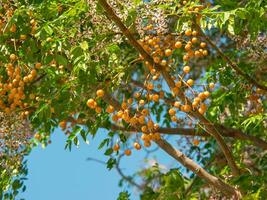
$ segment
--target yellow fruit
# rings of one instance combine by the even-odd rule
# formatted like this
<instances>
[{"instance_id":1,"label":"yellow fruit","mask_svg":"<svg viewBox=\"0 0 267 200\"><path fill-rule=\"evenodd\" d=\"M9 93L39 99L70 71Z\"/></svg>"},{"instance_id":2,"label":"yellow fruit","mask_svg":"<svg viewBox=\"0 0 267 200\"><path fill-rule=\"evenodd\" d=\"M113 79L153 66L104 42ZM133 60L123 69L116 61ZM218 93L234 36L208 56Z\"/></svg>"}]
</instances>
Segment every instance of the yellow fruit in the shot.
<instances>
[{"instance_id":1,"label":"yellow fruit","mask_svg":"<svg viewBox=\"0 0 267 200\"><path fill-rule=\"evenodd\" d=\"M141 149L141 145L139 143L135 142L134 145L133 145L136 150L140 150Z\"/></svg>"},{"instance_id":2,"label":"yellow fruit","mask_svg":"<svg viewBox=\"0 0 267 200\"><path fill-rule=\"evenodd\" d=\"M130 156L132 152L131 151L130 149L126 149L124 152L124 153L126 156Z\"/></svg>"},{"instance_id":3,"label":"yellow fruit","mask_svg":"<svg viewBox=\"0 0 267 200\"><path fill-rule=\"evenodd\" d=\"M87 106L90 108L94 109L96 107L96 103L94 99L89 99L87 102Z\"/></svg>"},{"instance_id":4,"label":"yellow fruit","mask_svg":"<svg viewBox=\"0 0 267 200\"><path fill-rule=\"evenodd\" d=\"M35 66L36 69L40 69L42 65L41 63L36 63Z\"/></svg>"},{"instance_id":5,"label":"yellow fruit","mask_svg":"<svg viewBox=\"0 0 267 200\"><path fill-rule=\"evenodd\" d=\"M188 30L185 31L185 35L187 36L191 36L192 32L189 28Z\"/></svg>"},{"instance_id":6,"label":"yellow fruit","mask_svg":"<svg viewBox=\"0 0 267 200\"><path fill-rule=\"evenodd\" d=\"M209 87L210 89L214 89L215 85L214 83L209 83Z\"/></svg>"},{"instance_id":7,"label":"yellow fruit","mask_svg":"<svg viewBox=\"0 0 267 200\"><path fill-rule=\"evenodd\" d=\"M178 41L175 43L175 48L177 48L178 49L182 47L182 42Z\"/></svg>"},{"instance_id":8,"label":"yellow fruit","mask_svg":"<svg viewBox=\"0 0 267 200\"><path fill-rule=\"evenodd\" d=\"M10 56L10 60L13 61L15 61L17 58L15 54L11 54Z\"/></svg>"},{"instance_id":9,"label":"yellow fruit","mask_svg":"<svg viewBox=\"0 0 267 200\"><path fill-rule=\"evenodd\" d=\"M106 110L107 113L113 113L115 109L114 108L112 105L109 105Z\"/></svg>"},{"instance_id":10,"label":"yellow fruit","mask_svg":"<svg viewBox=\"0 0 267 200\"><path fill-rule=\"evenodd\" d=\"M186 81L188 82L187 83L190 87L193 86L194 82L194 80L190 79Z\"/></svg>"},{"instance_id":11,"label":"yellow fruit","mask_svg":"<svg viewBox=\"0 0 267 200\"><path fill-rule=\"evenodd\" d=\"M194 139L193 142L194 145L197 146L200 144L200 141L196 139Z\"/></svg>"},{"instance_id":12,"label":"yellow fruit","mask_svg":"<svg viewBox=\"0 0 267 200\"><path fill-rule=\"evenodd\" d=\"M101 113L102 112L102 108L98 106L95 108L95 110L97 113Z\"/></svg>"},{"instance_id":13,"label":"yellow fruit","mask_svg":"<svg viewBox=\"0 0 267 200\"><path fill-rule=\"evenodd\" d=\"M177 114L176 113L175 109L171 108L170 110L169 108L169 112L168 110L169 115L173 116L173 115Z\"/></svg>"},{"instance_id":14,"label":"yellow fruit","mask_svg":"<svg viewBox=\"0 0 267 200\"><path fill-rule=\"evenodd\" d=\"M174 107L179 108L181 105L181 103L177 101L174 103Z\"/></svg>"},{"instance_id":15,"label":"yellow fruit","mask_svg":"<svg viewBox=\"0 0 267 200\"><path fill-rule=\"evenodd\" d=\"M142 126L141 129L142 132L145 133L149 130L148 129L147 126Z\"/></svg>"},{"instance_id":16,"label":"yellow fruit","mask_svg":"<svg viewBox=\"0 0 267 200\"><path fill-rule=\"evenodd\" d=\"M198 42L198 39L195 37L193 37L191 41L192 41L193 45L194 44Z\"/></svg>"},{"instance_id":17,"label":"yellow fruit","mask_svg":"<svg viewBox=\"0 0 267 200\"><path fill-rule=\"evenodd\" d=\"M26 40L27 36L25 35L20 35L20 40Z\"/></svg>"},{"instance_id":18,"label":"yellow fruit","mask_svg":"<svg viewBox=\"0 0 267 200\"><path fill-rule=\"evenodd\" d=\"M154 94L152 98L154 102L158 102L159 100L159 95L158 94Z\"/></svg>"},{"instance_id":19,"label":"yellow fruit","mask_svg":"<svg viewBox=\"0 0 267 200\"><path fill-rule=\"evenodd\" d=\"M208 45L204 42L201 42L200 45L201 48L204 48Z\"/></svg>"},{"instance_id":20,"label":"yellow fruit","mask_svg":"<svg viewBox=\"0 0 267 200\"><path fill-rule=\"evenodd\" d=\"M104 95L104 91L101 89L99 89L99 91L98 89L96 93L97 97L103 97Z\"/></svg>"},{"instance_id":21,"label":"yellow fruit","mask_svg":"<svg viewBox=\"0 0 267 200\"><path fill-rule=\"evenodd\" d=\"M114 151L119 151L120 149L120 145L119 144L115 144L113 148Z\"/></svg>"},{"instance_id":22,"label":"yellow fruit","mask_svg":"<svg viewBox=\"0 0 267 200\"><path fill-rule=\"evenodd\" d=\"M183 72L186 74L190 72L190 67L188 66L186 66L183 68Z\"/></svg>"},{"instance_id":23,"label":"yellow fruit","mask_svg":"<svg viewBox=\"0 0 267 200\"><path fill-rule=\"evenodd\" d=\"M197 36L198 34L198 32L197 31L193 31L192 34L193 36Z\"/></svg>"},{"instance_id":24,"label":"yellow fruit","mask_svg":"<svg viewBox=\"0 0 267 200\"><path fill-rule=\"evenodd\" d=\"M172 55L172 50L170 49L166 49L165 52L165 56L169 57L170 56Z\"/></svg>"},{"instance_id":25,"label":"yellow fruit","mask_svg":"<svg viewBox=\"0 0 267 200\"><path fill-rule=\"evenodd\" d=\"M151 142L149 141L145 141L144 144L145 147L150 147L151 146Z\"/></svg>"}]
</instances>

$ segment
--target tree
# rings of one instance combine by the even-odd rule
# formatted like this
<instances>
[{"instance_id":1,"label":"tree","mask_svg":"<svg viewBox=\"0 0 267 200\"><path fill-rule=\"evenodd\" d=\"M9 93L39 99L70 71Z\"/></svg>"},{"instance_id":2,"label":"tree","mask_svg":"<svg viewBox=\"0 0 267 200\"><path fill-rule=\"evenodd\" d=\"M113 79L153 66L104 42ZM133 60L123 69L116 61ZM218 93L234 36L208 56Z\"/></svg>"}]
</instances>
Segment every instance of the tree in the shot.
<instances>
[{"instance_id":1,"label":"tree","mask_svg":"<svg viewBox=\"0 0 267 200\"><path fill-rule=\"evenodd\" d=\"M60 126L67 135L66 148L71 149L73 145L79 145L79 134L86 143L88 134L95 135L100 127L110 131L98 148L106 148L105 155L110 157L106 164L109 169L115 167L124 180L140 190L142 199L241 199L263 199L267 196L266 175L267 151L266 134L266 39L266 3L262 0L232 1L147 1L65 0L60 2L53 0L48 2L40 0L24 1L2 1L0 11L0 69L1 79L0 88L1 130L0 134L1 178L1 199L14 199L20 190L24 190L23 177L27 175L26 163L22 159L39 143L48 146L50 135L56 127ZM123 155L130 156L132 151L150 148L151 145L155 145L179 162L178 167L164 174L157 165L149 169L142 170L137 174L145 180L142 184L136 182L135 178L124 175L118 164ZM123 191L117 199L129 199L129 192Z\"/></svg>"}]
</instances>

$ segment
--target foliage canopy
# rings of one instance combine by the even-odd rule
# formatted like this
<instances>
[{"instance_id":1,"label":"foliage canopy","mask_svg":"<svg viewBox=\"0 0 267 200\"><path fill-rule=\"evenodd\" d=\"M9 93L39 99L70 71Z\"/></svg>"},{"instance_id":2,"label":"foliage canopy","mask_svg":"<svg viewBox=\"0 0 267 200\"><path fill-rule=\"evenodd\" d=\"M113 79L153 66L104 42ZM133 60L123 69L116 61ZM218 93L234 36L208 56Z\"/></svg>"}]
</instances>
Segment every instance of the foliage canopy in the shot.
<instances>
[{"instance_id":1,"label":"foliage canopy","mask_svg":"<svg viewBox=\"0 0 267 200\"><path fill-rule=\"evenodd\" d=\"M140 198L144 200L157 199L240 199L264 199L267 195L267 158L266 105L267 78L266 59L267 29L266 0L219 0L209 1L201 0L169 1L161 0L145 1L65 0L59 1L27 0L3 0L0 4L0 144L0 199L14 199L18 193L26 189L22 182L27 174L27 164L23 158L38 144L45 146L50 143L50 134L59 126L67 134L66 150L79 145L79 135L87 144L89 135L95 136L100 128L109 130L107 137L99 144L99 149L106 148L107 164L108 169L116 168L122 177L121 185L126 182L140 190ZM180 163L176 169L171 169L165 174L158 164L148 169L141 169L132 176L125 176L120 169L119 162L124 155L130 156L132 151L144 149L149 152L150 145L157 146ZM128 191L122 191L117 199L129 199L130 195Z\"/></svg>"}]
</instances>

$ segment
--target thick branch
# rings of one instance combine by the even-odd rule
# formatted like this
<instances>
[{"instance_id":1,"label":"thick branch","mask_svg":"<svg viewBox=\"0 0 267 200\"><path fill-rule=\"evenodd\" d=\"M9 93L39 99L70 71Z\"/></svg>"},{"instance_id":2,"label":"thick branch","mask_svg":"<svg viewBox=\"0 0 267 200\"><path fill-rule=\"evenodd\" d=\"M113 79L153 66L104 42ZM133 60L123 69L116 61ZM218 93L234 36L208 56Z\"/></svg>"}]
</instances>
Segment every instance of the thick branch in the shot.
<instances>
[{"instance_id":1,"label":"thick branch","mask_svg":"<svg viewBox=\"0 0 267 200\"><path fill-rule=\"evenodd\" d=\"M240 69L238 65L231 61L231 59L223 53L223 51L214 43L213 42L202 30L201 27L196 24L195 24L198 30L202 37L206 38L205 39L218 53L229 65L232 68L236 71L236 73L244 78L249 82L259 88L263 90L267 91L267 86L263 85L258 82L252 77Z\"/></svg>"},{"instance_id":2,"label":"thick branch","mask_svg":"<svg viewBox=\"0 0 267 200\"><path fill-rule=\"evenodd\" d=\"M153 59L143 48L136 40L129 30L122 22L119 17L118 17L110 6L106 1L107 0L99 0L100 5L101 5L106 12L106 14L110 19L116 23L116 24L127 38L128 38L129 42L144 58L146 60L153 66L158 70L160 70L163 77L171 90L175 87L175 83L174 81L167 71L163 69L160 65L155 63ZM216 128L202 115L197 111L195 112L190 113L193 117L198 118L202 124L206 127L208 133L214 136L214 137L218 143L224 154L233 173L233 175L239 175L239 171L234 160L232 155L229 149L221 136L218 132ZM177 96L183 101L187 100L186 101L186 102L191 103L189 99L181 92Z\"/></svg>"},{"instance_id":3,"label":"thick branch","mask_svg":"<svg viewBox=\"0 0 267 200\"><path fill-rule=\"evenodd\" d=\"M239 191L233 187L228 184L224 182L220 179L210 174L204 169L198 165L192 160L186 156L181 152L173 148L171 144L164 140L158 140L160 141L156 141L156 142L161 148L162 149L172 157L179 162L184 166L189 169L193 172L198 176L206 181L211 185L215 187L227 196L234 197L236 198L234 199L240 199L241 195Z\"/></svg>"}]
</instances>

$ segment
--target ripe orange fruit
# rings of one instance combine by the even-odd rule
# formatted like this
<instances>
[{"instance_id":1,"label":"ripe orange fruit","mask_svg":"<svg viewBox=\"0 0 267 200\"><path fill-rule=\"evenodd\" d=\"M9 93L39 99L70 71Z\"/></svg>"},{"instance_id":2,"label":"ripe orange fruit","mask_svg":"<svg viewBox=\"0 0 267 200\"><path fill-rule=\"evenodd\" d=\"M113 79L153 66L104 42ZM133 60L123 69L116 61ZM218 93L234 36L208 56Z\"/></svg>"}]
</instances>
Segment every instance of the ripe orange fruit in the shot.
<instances>
[{"instance_id":1,"label":"ripe orange fruit","mask_svg":"<svg viewBox=\"0 0 267 200\"><path fill-rule=\"evenodd\" d=\"M210 89L214 89L215 85L213 82L211 83L209 83L209 87Z\"/></svg>"},{"instance_id":2,"label":"ripe orange fruit","mask_svg":"<svg viewBox=\"0 0 267 200\"><path fill-rule=\"evenodd\" d=\"M173 122L177 122L177 117L176 116L172 116L171 119Z\"/></svg>"},{"instance_id":3,"label":"ripe orange fruit","mask_svg":"<svg viewBox=\"0 0 267 200\"><path fill-rule=\"evenodd\" d=\"M160 58L158 57L154 57L153 59L155 63L158 63L156 64L160 63Z\"/></svg>"},{"instance_id":4,"label":"ripe orange fruit","mask_svg":"<svg viewBox=\"0 0 267 200\"><path fill-rule=\"evenodd\" d=\"M172 55L172 50L170 49L166 49L165 52L165 56L169 57L170 56Z\"/></svg>"},{"instance_id":5,"label":"ripe orange fruit","mask_svg":"<svg viewBox=\"0 0 267 200\"><path fill-rule=\"evenodd\" d=\"M87 102L87 106L90 108L94 109L97 105L97 104L94 99L89 99Z\"/></svg>"},{"instance_id":6,"label":"ripe orange fruit","mask_svg":"<svg viewBox=\"0 0 267 200\"><path fill-rule=\"evenodd\" d=\"M200 92L202 93L199 93L198 97L202 100L206 99L206 94L205 96L204 92Z\"/></svg>"},{"instance_id":7,"label":"ripe orange fruit","mask_svg":"<svg viewBox=\"0 0 267 200\"><path fill-rule=\"evenodd\" d=\"M136 99L140 98L141 94L141 93L138 92L134 94L134 96Z\"/></svg>"},{"instance_id":8,"label":"ripe orange fruit","mask_svg":"<svg viewBox=\"0 0 267 200\"><path fill-rule=\"evenodd\" d=\"M36 63L35 66L36 69L40 69L42 65L41 63Z\"/></svg>"},{"instance_id":9,"label":"ripe orange fruit","mask_svg":"<svg viewBox=\"0 0 267 200\"><path fill-rule=\"evenodd\" d=\"M177 48L178 49L182 47L182 42L178 41L175 43L175 48Z\"/></svg>"},{"instance_id":10,"label":"ripe orange fruit","mask_svg":"<svg viewBox=\"0 0 267 200\"><path fill-rule=\"evenodd\" d=\"M102 112L102 108L98 106L95 108L96 113L101 113Z\"/></svg>"},{"instance_id":11,"label":"ripe orange fruit","mask_svg":"<svg viewBox=\"0 0 267 200\"><path fill-rule=\"evenodd\" d=\"M153 130L158 130L159 128L159 124L155 123L153 128L155 129Z\"/></svg>"},{"instance_id":12,"label":"ripe orange fruit","mask_svg":"<svg viewBox=\"0 0 267 200\"><path fill-rule=\"evenodd\" d=\"M142 126L141 129L142 132L145 133L149 130L148 129L147 126Z\"/></svg>"},{"instance_id":13,"label":"ripe orange fruit","mask_svg":"<svg viewBox=\"0 0 267 200\"><path fill-rule=\"evenodd\" d=\"M166 66L167 65L167 61L163 59L160 64L163 66Z\"/></svg>"},{"instance_id":14,"label":"ripe orange fruit","mask_svg":"<svg viewBox=\"0 0 267 200\"><path fill-rule=\"evenodd\" d=\"M188 30L185 31L185 35L187 36L191 36L192 32L189 28Z\"/></svg>"},{"instance_id":15,"label":"ripe orange fruit","mask_svg":"<svg viewBox=\"0 0 267 200\"><path fill-rule=\"evenodd\" d=\"M169 112L168 110L169 115L173 116L173 115L177 114L176 113L175 109L171 108L170 110L169 108Z\"/></svg>"},{"instance_id":16,"label":"ripe orange fruit","mask_svg":"<svg viewBox=\"0 0 267 200\"><path fill-rule=\"evenodd\" d=\"M103 97L104 95L104 91L101 89L99 89L99 91L98 89L96 93L97 97Z\"/></svg>"},{"instance_id":17,"label":"ripe orange fruit","mask_svg":"<svg viewBox=\"0 0 267 200\"><path fill-rule=\"evenodd\" d=\"M179 88L182 86L182 81L179 81L175 83L175 86Z\"/></svg>"},{"instance_id":18,"label":"ripe orange fruit","mask_svg":"<svg viewBox=\"0 0 267 200\"><path fill-rule=\"evenodd\" d=\"M141 115L138 119L138 122L141 124L145 124L145 116Z\"/></svg>"},{"instance_id":19,"label":"ripe orange fruit","mask_svg":"<svg viewBox=\"0 0 267 200\"><path fill-rule=\"evenodd\" d=\"M198 112L203 115L205 112L205 110L204 110L200 108L199 107Z\"/></svg>"},{"instance_id":20,"label":"ripe orange fruit","mask_svg":"<svg viewBox=\"0 0 267 200\"><path fill-rule=\"evenodd\" d=\"M151 142L148 140L144 142L144 146L146 147L150 147L151 146Z\"/></svg>"},{"instance_id":21,"label":"ripe orange fruit","mask_svg":"<svg viewBox=\"0 0 267 200\"><path fill-rule=\"evenodd\" d=\"M186 46L185 44L185 49L186 51L190 51L191 49L191 45L187 44Z\"/></svg>"},{"instance_id":22,"label":"ripe orange fruit","mask_svg":"<svg viewBox=\"0 0 267 200\"><path fill-rule=\"evenodd\" d=\"M119 151L120 149L120 145L119 144L115 144L113 148L114 151Z\"/></svg>"},{"instance_id":23,"label":"ripe orange fruit","mask_svg":"<svg viewBox=\"0 0 267 200\"><path fill-rule=\"evenodd\" d=\"M152 90L154 89L154 85L152 83L148 83L147 88L147 89Z\"/></svg>"},{"instance_id":24,"label":"ripe orange fruit","mask_svg":"<svg viewBox=\"0 0 267 200\"><path fill-rule=\"evenodd\" d=\"M112 117L112 121L117 122L119 119L117 115L113 115Z\"/></svg>"},{"instance_id":25,"label":"ripe orange fruit","mask_svg":"<svg viewBox=\"0 0 267 200\"><path fill-rule=\"evenodd\" d=\"M36 140L40 140L41 139L41 135L38 133L37 132L34 136L34 137Z\"/></svg>"},{"instance_id":26,"label":"ripe orange fruit","mask_svg":"<svg viewBox=\"0 0 267 200\"><path fill-rule=\"evenodd\" d=\"M124 152L124 153L126 156L130 156L132 152L131 151L130 149L126 149Z\"/></svg>"},{"instance_id":27,"label":"ripe orange fruit","mask_svg":"<svg viewBox=\"0 0 267 200\"><path fill-rule=\"evenodd\" d=\"M192 34L193 36L197 36L198 34L198 32L197 31L193 31Z\"/></svg>"},{"instance_id":28,"label":"ripe orange fruit","mask_svg":"<svg viewBox=\"0 0 267 200\"><path fill-rule=\"evenodd\" d=\"M190 79L186 81L188 82L187 83L190 87L193 86L194 82L194 80Z\"/></svg>"},{"instance_id":29,"label":"ripe orange fruit","mask_svg":"<svg viewBox=\"0 0 267 200\"><path fill-rule=\"evenodd\" d=\"M193 142L194 145L197 146L200 144L200 141L196 139L194 139Z\"/></svg>"},{"instance_id":30,"label":"ripe orange fruit","mask_svg":"<svg viewBox=\"0 0 267 200\"><path fill-rule=\"evenodd\" d=\"M149 139L149 138L148 134L143 134L142 133L141 138L143 141L148 141Z\"/></svg>"},{"instance_id":31,"label":"ripe orange fruit","mask_svg":"<svg viewBox=\"0 0 267 200\"><path fill-rule=\"evenodd\" d=\"M183 72L186 74L190 72L190 67L188 66L186 66L183 68Z\"/></svg>"},{"instance_id":32,"label":"ripe orange fruit","mask_svg":"<svg viewBox=\"0 0 267 200\"><path fill-rule=\"evenodd\" d=\"M204 94L207 99L210 95L210 92L208 91L204 91Z\"/></svg>"},{"instance_id":33,"label":"ripe orange fruit","mask_svg":"<svg viewBox=\"0 0 267 200\"><path fill-rule=\"evenodd\" d=\"M10 60L13 61L15 61L17 58L15 54L11 54L10 56Z\"/></svg>"},{"instance_id":34,"label":"ripe orange fruit","mask_svg":"<svg viewBox=\"0 0 267 200\"><path fill-rule=\"evenodd\" d=\"M144 106L145 104L145 102L142 98L139 102L140 107L141 106Z\"/></svg>"},{"instance_id":35,"label":"ripe orange fruit","mask_svg":"<svg viewBox=\"0 0 267 200\"><path fill-rule=\"evenodd\" d=\"M59 124L59 125L62 130L66 129L67 125L67 122L65 121L61 121Z\"/></svg>"},{"instance_id":36,"label":"ripe orange fruit","mask_svg":"<svg viewBox=\"0 0 267 200\"><path fill-rule=\"evenodd\" d=\"M154 94L152 98L154 102L158 102L159 100L159 95L158 94Z\"/></svg>"},{"instance_id":37,"label":"ripe orange fruit","mask_svg":"<svg viewBox=\"0 0 267 200\"><path fill-rule=\"evenodd\" d=\"M200 45L201 48L204 48L208 45L204 42L201 42Z\"/></svg>"},{"instance_id":38,"label":"ripe orange fruit","mask_svg":"<svg viewBox=\"0 0 267 200\"><path fill-rule=\"evenodd\" d=\"M207 56L208 55L208 51L206 50L204 50L203 53L204 56Z\"/></svg>"},{"instance_id":39,"label":"ripe orange fruit","mask_svg":"<svg viewBox=\"0 0 267 200\"><path fill-rule=\"evenodd\" d=\"M179 108L181 105L181 103L177 101L176 102L175 100L174 107Z\"/></svg>"},{"instance_id":40,"label":"ripe orange fruit","mask_svg":"<svg viewBox=\"0 0 267 200\"><path fill-rule=\"evenodd\" d=\"M186 112L190 112L191 110L191 106L187 104L181 107L182 109L182 111Z\"/></svg>"},{"instance_id":41,"label":"ripe orange fruit","mask_svg":"<svg viewBox=\"0 0 267 200\"><path fill-rule=\"evenodd\" d=\"M140 150L141 149L141 145L139 143L135 142L134 145L133 145L136 150Z\"/></svg>"},{"instance_id":42,"label":"ripe orange fruit","mask_svg":"<svg viewBox=\"0 0 267 200\"><path fill-rule=\"evenodd\" d=\"M193 37L191 41L192 41L193 45L194 44L198 42L198 39L195 37Z\"/></svg>"},{"instance_id":43,"label":"ripe orange fruit","mask_svg":"<svg viewBox=\"0 0 267 200\"><path fill-rule=\"evenodd\" d=\"M107 113L113 113L115 109L114 108L112 105L109 105L106 110Z\"/></svg>"}]
</instances>

